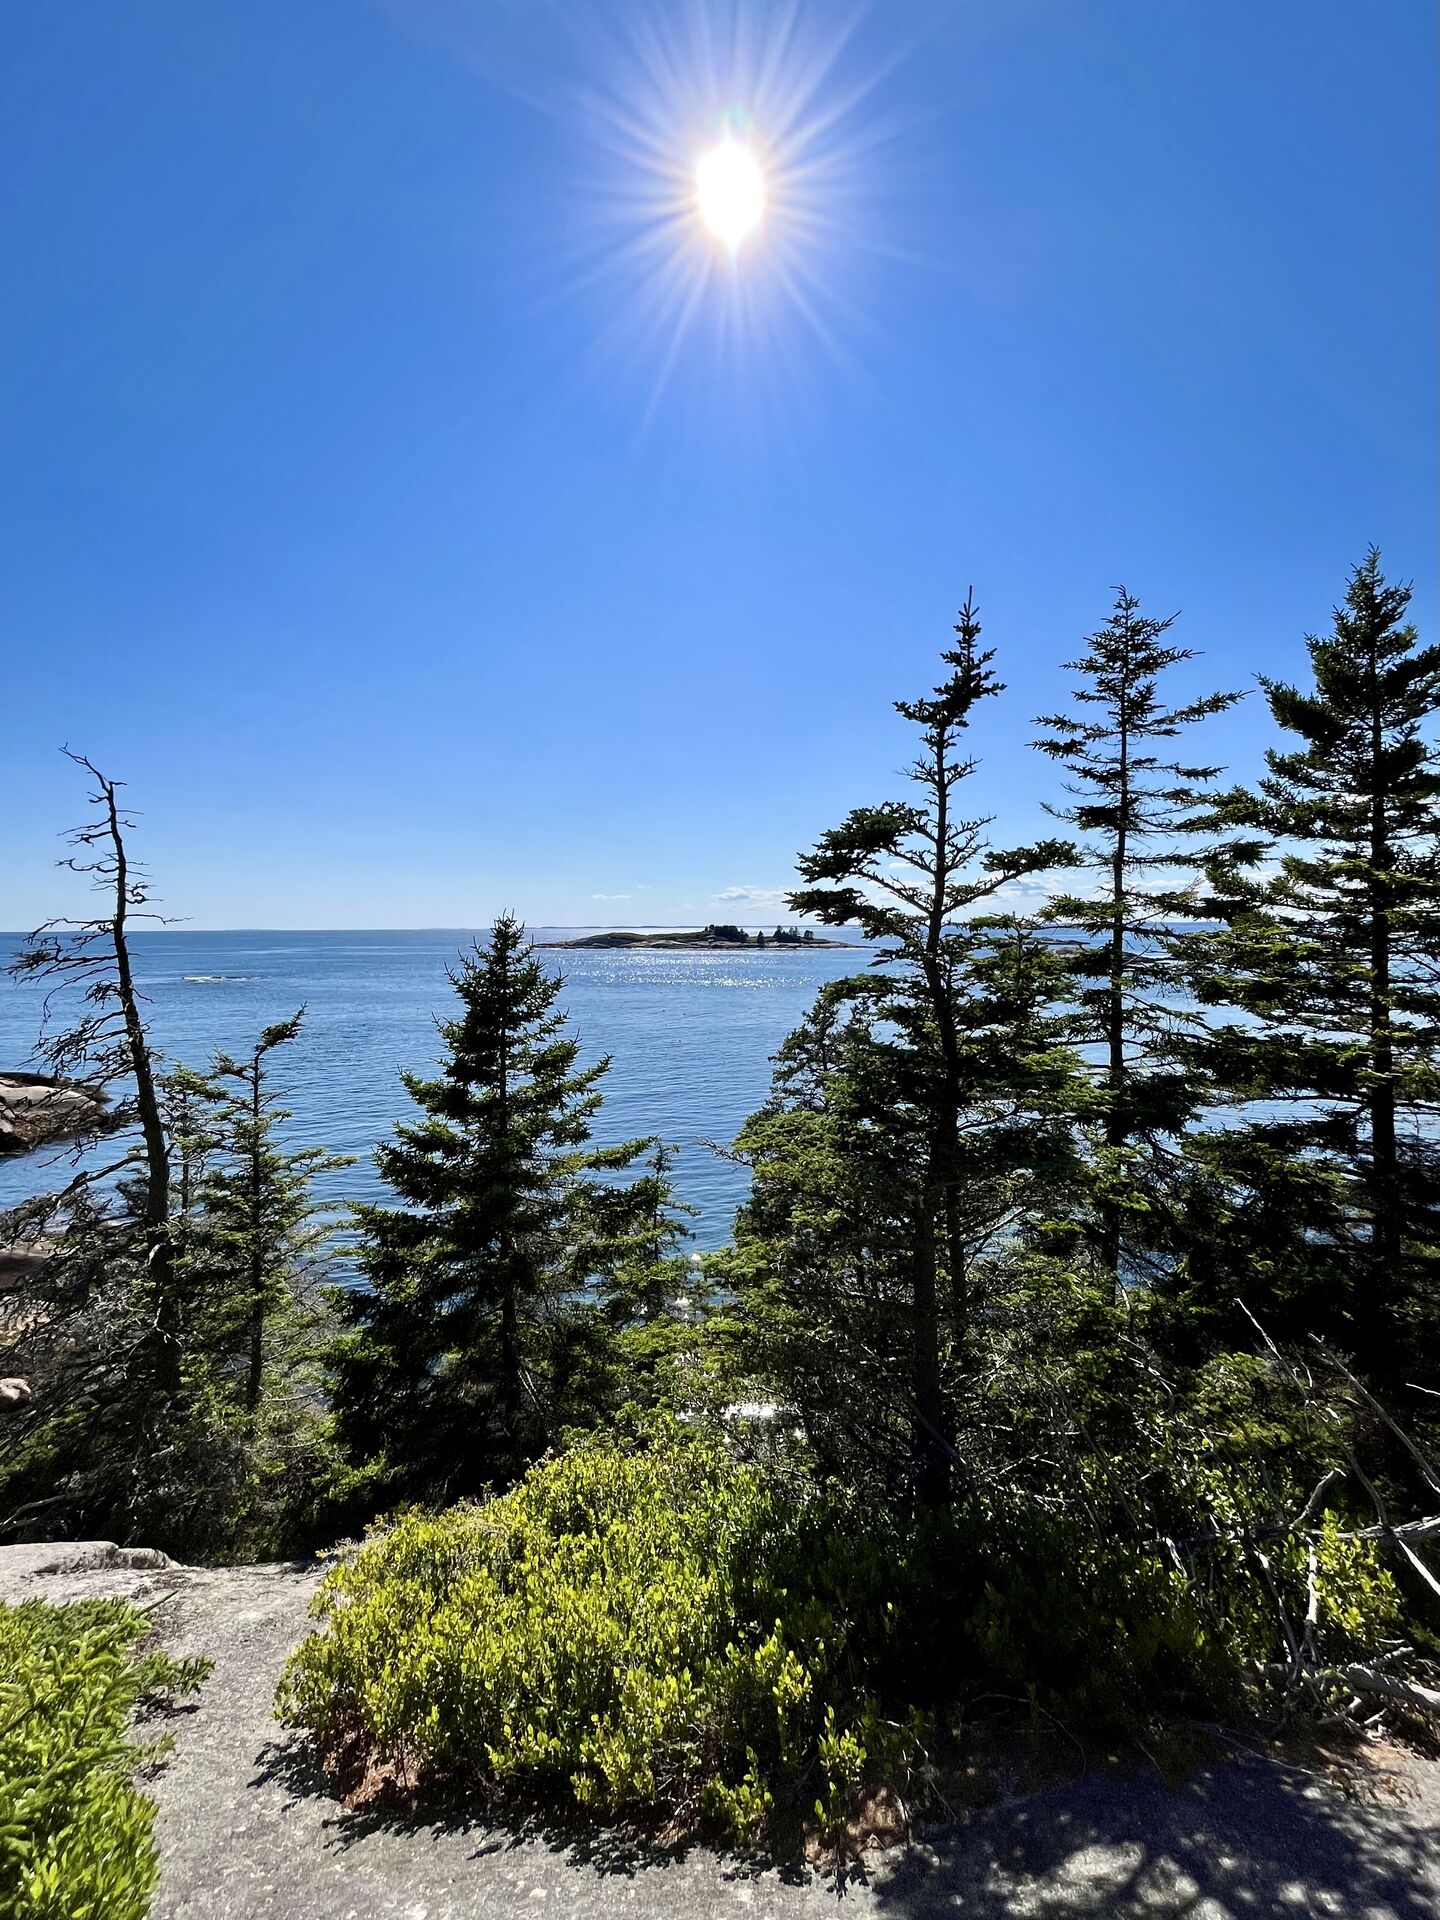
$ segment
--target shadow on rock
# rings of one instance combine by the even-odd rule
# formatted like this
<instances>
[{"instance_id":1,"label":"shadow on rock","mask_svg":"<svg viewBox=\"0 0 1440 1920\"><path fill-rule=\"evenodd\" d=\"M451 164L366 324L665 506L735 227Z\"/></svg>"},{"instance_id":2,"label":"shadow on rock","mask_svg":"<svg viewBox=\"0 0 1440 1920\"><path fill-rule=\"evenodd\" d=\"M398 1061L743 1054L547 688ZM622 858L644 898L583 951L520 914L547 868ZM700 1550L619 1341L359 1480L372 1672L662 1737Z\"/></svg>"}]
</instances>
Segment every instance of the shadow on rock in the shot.
<instances>
[{"instance_id":1,"label":"shadow on rock","mask_svg":"<svg viewBox=\"0 0 1440 1920\"><path fill-rule=\"evenodd\" d=\"M713 1853L719 1873L730 1879L756 1879L767 1874L793 1884L808 1884L815 1876L804 1864L779 1862L767 1855L717 1848L689 1833L672 1835L590 1821L571 1803L522 1808L502 1802L479 1806L473 1796L428 1793L421 1799L392 1780L379 1783L357 1806L346 1806L337 1794L337 1782L307 1741L281 1739L266 1745L260 1752L250 1787L279 1784L293 1800L323 1798L333 1805L328 1843L346 1851L375 1834L449 1833L474 1836L476 1858L538 1842L576 1867L608 1876L633 1877L642 1872L679 1865L698 1850Z\"/></svg>"},{"instance_id":2,"label":"shadow on rock","mask_svg":"<svg viewBox=\"0 0 1440 1920\"><path fill-rule=\"evenodd\" d=\"M950 1827L876 1877L871 1895L877 1912L901 1920L952 1920L957 1911L1040 1920L1083 1914L1118 1920L1222 1919L1226 1916L1366 1915L1368 1920L1434 1920L1440 1898L1440 1850L1434 1830L1417 1821L1413 1809L1345 1800L1331 1787L1287 1766L1260 1762L1203 1769L1173 1792L1155 1776L1092 1775Z\"/></svg>"}]
</instances>

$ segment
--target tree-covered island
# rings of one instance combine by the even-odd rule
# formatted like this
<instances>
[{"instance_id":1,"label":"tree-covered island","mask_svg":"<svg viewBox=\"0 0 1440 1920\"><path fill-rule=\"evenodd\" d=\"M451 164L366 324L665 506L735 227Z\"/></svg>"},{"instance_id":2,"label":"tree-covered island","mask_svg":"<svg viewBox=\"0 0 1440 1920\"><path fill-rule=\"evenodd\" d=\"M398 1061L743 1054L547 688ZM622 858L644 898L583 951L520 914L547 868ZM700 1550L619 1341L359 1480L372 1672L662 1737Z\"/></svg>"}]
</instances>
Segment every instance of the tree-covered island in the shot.
<instances>
[{"instance_id":1,"label":"tree-covered island","mask_svg":"<svg viewBox=\"0 0 1440 1920\"><path fill-rule=\"evenodd\" d=\"M712 923L698 929L607 930L567 940L536 941L537 948L555 950L616 949L691 950L721 948L745 948L763 950L769 947L844 948L854 943L818 937L812 928L777 927L768 935L762 930L750 931L736 924Z\"/></svg>"}]
</instances>

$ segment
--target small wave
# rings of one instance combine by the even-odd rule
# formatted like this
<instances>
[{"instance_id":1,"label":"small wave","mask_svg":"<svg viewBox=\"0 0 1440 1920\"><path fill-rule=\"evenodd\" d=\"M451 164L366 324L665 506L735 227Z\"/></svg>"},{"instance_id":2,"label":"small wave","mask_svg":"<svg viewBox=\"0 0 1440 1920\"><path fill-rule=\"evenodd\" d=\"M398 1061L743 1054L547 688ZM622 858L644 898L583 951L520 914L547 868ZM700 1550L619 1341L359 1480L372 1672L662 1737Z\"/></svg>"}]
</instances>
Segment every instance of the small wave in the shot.
<instances>
[{"instance_id":1,"label":"small wave","mask_svg":"<svg viewBox=\"0 0 1440 1920\"><path fill-rule=\"evenodd\" d=\"M185 983L195 984L244 983L254 976L232 975L200 974L183 976Z\"/></svg>"}]
</instances>

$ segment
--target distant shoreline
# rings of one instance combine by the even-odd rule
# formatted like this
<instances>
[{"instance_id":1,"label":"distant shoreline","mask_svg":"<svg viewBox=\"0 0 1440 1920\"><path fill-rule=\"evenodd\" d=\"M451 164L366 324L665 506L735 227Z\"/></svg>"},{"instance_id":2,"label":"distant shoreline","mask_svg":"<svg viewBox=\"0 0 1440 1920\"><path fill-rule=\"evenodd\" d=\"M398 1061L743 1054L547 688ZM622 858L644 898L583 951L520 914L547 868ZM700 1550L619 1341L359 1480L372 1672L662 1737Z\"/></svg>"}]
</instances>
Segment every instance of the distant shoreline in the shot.
<instances>
[{"instance_id":1,"label":"distant shoreline","mask_svg":"<svg viewBox=\"0 0 1440 1920\"><path fill-rule=\"evenodd\" d=\"M813 951L817 949L855 950L850 942L821 938L812 932L781 929L768 936L762 931L751 933L740 927L727 925L686 930L678 929L650 932L615 930L594 933L576 939L540 941L535 944L543 950L630 950L643 949L684 950Z\"/></svg>"},{"instance_id":2,"label":"distant shoreline","mask_svg":"<svg viewBox=\"0 0 1440 1920\"><path fill-rule=\"evenodd\" d=\"M363 926L201 926L182 919L168 926L137 927L131 937L145 941L182 941L192 938L273 936L358 935L384 937L400 935L444 935L470 938L490 933L492 923L445 925ZM611 922L573 923L524 922L527 927L546 932L608 932L614 930ZM675 923L644 923L622 931L673 933L694 936L698 930ZM34 927L0 928L0 941L24 944L33 938ZM817 938L806 945L858 945L862 942L821 941ZM745 931L764 931L767 923L746 923Z\"/></svg>"}]
</instances>

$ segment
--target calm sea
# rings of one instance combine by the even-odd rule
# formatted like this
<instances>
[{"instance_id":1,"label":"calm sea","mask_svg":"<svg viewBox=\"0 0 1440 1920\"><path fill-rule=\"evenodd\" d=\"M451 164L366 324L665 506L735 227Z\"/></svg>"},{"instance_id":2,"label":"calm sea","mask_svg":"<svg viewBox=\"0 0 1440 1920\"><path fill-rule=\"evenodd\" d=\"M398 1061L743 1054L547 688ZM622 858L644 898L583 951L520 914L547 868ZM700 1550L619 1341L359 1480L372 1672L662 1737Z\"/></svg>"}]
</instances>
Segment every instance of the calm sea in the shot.
<instances>
[{"instance_id":1,"label":"calm sea","mask_svg":"<svg viewBox=\"0 0 1440 1920\"><path fill-rule=\"evenodd\" d=\"M460 932L166 932L137 933L133 949L154 1042L172 1060L203 1066L214 1048L242 1052L264 1026L306 1007L304 1033L276 1057L277 1082L287 1090L292 1142L359 1156L356 1166L328 1178L321 1192L332 1201L382 1193L371 1156L410 1104L396 1076L402 1068L429 1070L438 1055L433 1019L457 1005L445 971L474 936ZM675 1176L680 1196L699 1209L694 1242L703 1250L723 1243L746 1186L745 1171L713 1153L706 1141L727 1142L767 1094L771 1056L826 981L865 967L868 951L767 949L762 952L548 952L540 957L564 977L562 1002L587 1062L608 1052L613 1058L595 1136L603 1142L655 1133L682 1149ZM0 976L0 1071L30 1065L43 997L37 986ZM41 1156L0 1161L0 1208L50 1185ZM535 939L572 937L575 930L533 929ZM15 936L0 936L0 963L16 946Z\"/></svg>"}]
</instances>

